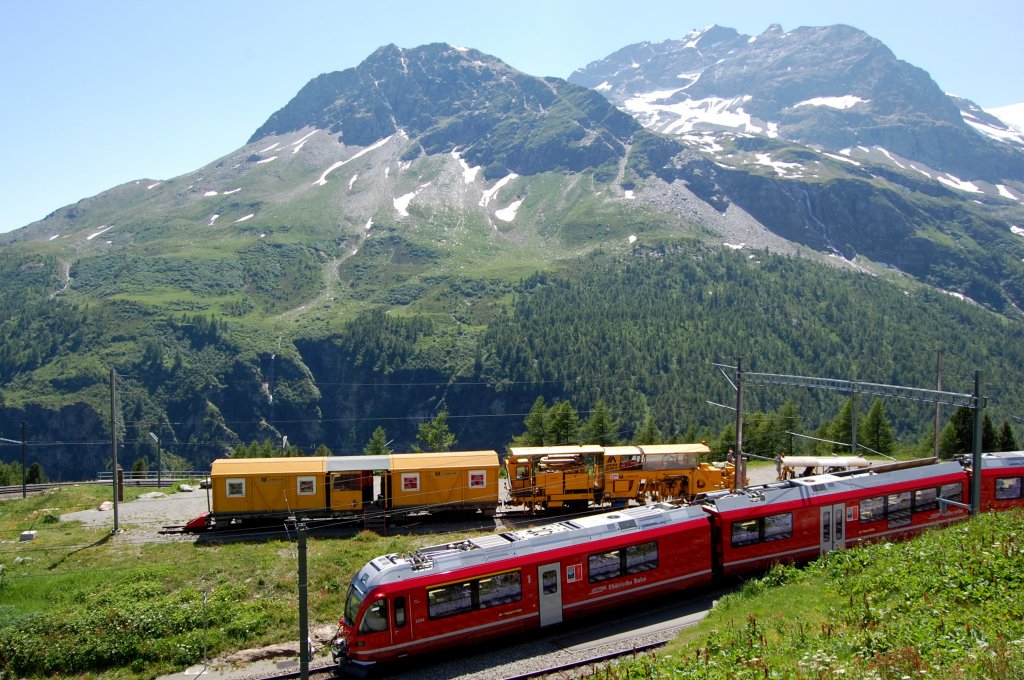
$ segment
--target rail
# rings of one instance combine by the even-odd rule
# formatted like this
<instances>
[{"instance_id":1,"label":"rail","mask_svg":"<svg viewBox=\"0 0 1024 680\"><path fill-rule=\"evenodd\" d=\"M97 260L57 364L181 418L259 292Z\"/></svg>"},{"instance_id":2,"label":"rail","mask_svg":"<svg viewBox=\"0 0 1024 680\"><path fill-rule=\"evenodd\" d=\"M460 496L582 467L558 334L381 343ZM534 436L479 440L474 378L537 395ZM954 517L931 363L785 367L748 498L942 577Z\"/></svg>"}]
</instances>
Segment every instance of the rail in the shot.
<instances>
[{"instance_id":1,"label":"rail","mask_svg":"<svg viewBox=\"0 0 1024 680\"><path fill-rule=\"evenodd\" d=\"M192 480L201 480L206 478L210 475L209 471L165 471L159 474L159 479L165 482L176 482ZM158 473L154 471L126 471L122 474L126 485L133 484L137 482L158 481ZM112 471L99 471L96 480L100 483L112 483L113 475Z\"/></svg>"}]
</instances>

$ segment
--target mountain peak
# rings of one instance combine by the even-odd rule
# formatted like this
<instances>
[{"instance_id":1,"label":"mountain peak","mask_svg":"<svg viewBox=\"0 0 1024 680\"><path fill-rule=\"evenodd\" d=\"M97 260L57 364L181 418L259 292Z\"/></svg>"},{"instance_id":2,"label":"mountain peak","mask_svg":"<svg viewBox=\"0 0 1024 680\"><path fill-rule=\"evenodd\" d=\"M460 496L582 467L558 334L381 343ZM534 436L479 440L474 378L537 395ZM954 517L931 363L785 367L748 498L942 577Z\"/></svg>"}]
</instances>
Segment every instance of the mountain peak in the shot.
<instances>
[{"instance_id":1,"label":"mountain peak","mask_svg":"<svg viewBox=\"0 0 1024 680\"><path fill-rule=\"evenodd\" d=\"M271 116L251 137L250 143L270 134L285 134L309 127L326 130L344 144L365 147L402 129L409 137L409 154L440 154L459 149L468 162L485 167L485 176L496 177L511 172L530 174L556 168L583 170L622 156L625 141L641 126L597 93L557 78L540 78L524 74L496 58L473 49L435 43L409 49L391 45L383 46L354 68L318 76L304 86L286 106Z\"/></svg>"}]
</instances>

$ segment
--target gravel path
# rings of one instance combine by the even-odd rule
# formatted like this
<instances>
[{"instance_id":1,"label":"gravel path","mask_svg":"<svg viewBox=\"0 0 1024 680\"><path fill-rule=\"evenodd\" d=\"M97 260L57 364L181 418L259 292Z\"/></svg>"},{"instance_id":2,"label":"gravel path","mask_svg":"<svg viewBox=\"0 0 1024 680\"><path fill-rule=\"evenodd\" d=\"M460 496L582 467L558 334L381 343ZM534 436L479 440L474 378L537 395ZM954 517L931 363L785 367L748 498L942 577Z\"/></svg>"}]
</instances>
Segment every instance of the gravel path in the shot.
<instances>
[{"instance_id":1,"label":"gravel path","mask_svg":"<svg viewBox=\"0 0 1024 680\"><path fill-rule=\"evenodd\" d=\"M205 490L190 492L165 493L156 491L144 494L136 500L118 503L118 524L122 531L115 538L115 542L130 539L131 543L165 541L195 540L195 536L178 534L163 535L158 532L166 526L181 525L208 511L207 494ZM113 510L92 509L61 515L61 521L80 521L84 526L113 528L114 520Z\"/></svg>"}]
</instances>

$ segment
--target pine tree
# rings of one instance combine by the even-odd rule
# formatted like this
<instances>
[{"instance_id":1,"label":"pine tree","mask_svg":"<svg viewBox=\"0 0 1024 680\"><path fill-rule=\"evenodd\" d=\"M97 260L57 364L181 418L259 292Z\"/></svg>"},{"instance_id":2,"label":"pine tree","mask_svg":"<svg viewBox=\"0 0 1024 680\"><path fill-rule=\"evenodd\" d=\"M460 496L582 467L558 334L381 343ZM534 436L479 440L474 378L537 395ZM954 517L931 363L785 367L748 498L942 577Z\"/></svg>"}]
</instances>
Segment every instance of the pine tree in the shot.
<instances>
[{"instance_id":1,"label":"pine tree","mask_svg":"<svg viewBox=\"0 0 1024 680\"><path fill-rule=\"evenodd\" d=\"M543 446L546 441L546 420L547 408L543 397L538 395L524 421L526 428L525 432L514 437L511 444L513 446L534 447Z\"/></svg>"},{"instance_id":2,"label":"pine tree","mask_svg":"<svg viewBox=\"0 0 1024 680\"><path fill-rule=\"evenodd\" d=\"M386 455L392 452L390 448L386 432L383 426L378 426L373 432L367 444L363 450L363 455Z\"/></svg>"},{"instance_id":3,"label":"pine tree","mask_svg":"<svg viewBox=\"0 0 1024 680\"><path fill-rule=\"evenodd\" d=\"M456 440L455 436L449 429L447 422L447 412L442 410L432 420L419 424L418 429L417 439L422 445L422 450L430 452L441 452L450 451Z\"/></svg>"},{"instance_id":4,"label":"pine tree","mask_svg":"<svg viewBox=\"0 0 1024 680\"><path fill-rule=\"evenodd\" d=\"M546 444L551 445L564 445L578 442L579 434L579 422L578 413L569 401L558 401L548 411L545 418Z\"/></svg>"},{"instance_id":5,"label":"pine tree","mask_svg":"<svg viewBox=\"0 0 1024 680\"><path fill-rule=\"evenodd\" d=\"M619 424L613 419L609 408L603 399L598 399L584 428L584 435L587 442L604 446L613 445L618 442L618 430Z\"/></svg>"},{"instance_id":6,"label":"pine tree","mask_svg":"<svg viewBox=\"0 0 1024 680\"><path fill-rule=\"evenodd\" d=\"M852 443L852 427L853 401L852 397L845 402L839 414L832 422L829 429L829 438L837 443L831 445L831 452L848 452L849 448L843 445Z\"/></svg>"},{"instance_id":7,"label":"pine tree","mask_svg":"<svg viewBox=\"0 0 1024 680\"><path fill-rule=\"evenodd\" d=\"M34 462L30 467L26 475L26 484L42 484L48 481L42 466L38 462Z\"/></svg>"},{"instance_id":8,"label":"pine tree","mask_svg":"<svg viewBox=\"0 0 1024 680\"><path fill-rule=\"evenodd\" d=\"M998 439L998 451L1004 452L1015 451L1019 450L1017 442L1010 424L1009 422L1004 420Z\"/></svg>"},{"instance_id":9,"label":"pine tree","mask_svg":"<svg viewBox=\"0 0 1024 680\"><path fill-rule=\"evenodd\" d=\"M858 440L863 442L868 447L881 454L891 455L895 447L895 440L892 425L888 418L882 398L876 398L873 403L863 425L858 432Z\"/></svg>"},{"instance_id":10,"label":"pine tree","mask_svg":"<svg viewBox=\"0 0 1024 680\"><path fill-rule=\"evenodd\" d=\"M643 418L634 435L632 442L637 445L645 445L662 443L663 435L657 425L650 408L644 410Z\"/></svg>"}]
</instances>

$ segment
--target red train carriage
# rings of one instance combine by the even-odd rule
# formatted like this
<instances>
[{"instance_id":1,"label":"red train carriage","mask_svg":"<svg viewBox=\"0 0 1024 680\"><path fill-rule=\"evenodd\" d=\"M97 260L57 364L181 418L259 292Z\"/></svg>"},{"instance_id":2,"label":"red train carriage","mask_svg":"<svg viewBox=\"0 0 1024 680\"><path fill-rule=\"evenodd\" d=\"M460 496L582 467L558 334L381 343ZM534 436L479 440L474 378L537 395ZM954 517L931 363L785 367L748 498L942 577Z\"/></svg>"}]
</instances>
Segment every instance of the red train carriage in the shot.
<instances>
[{"instance_id":1,"label":"red train carriage","mask_svg":"<svg viewBox=\"0 0 1024 680\"><path fill-rule=\"evenodd\" d=\"M912 467L905 463L867 470L811 476L748 489L739 493L712 493L703 505L713 519L716 570L722 575L734 575L764 569L778 562L798 562L810 560L829 551L868 540L903 537L930 527L949 523L967 517L967 509L952 504L940 509L939 498L966 503L968 476L959 463L953 462L926 465L927 460Z\"/></svg>"},{"instance_id":2,"label":"red train carriage","mask_svg":"<svg viewBox=\"0 0 1024 680\"><path fill-rule=\"evenodd\" d=\"M986 453L982 455L980 506L980 511L1003 510L1016 507L1024 509L1024 452ZM971 463L969 457L966 462Z\"/></svg>"},{"instance_id":3,"label":"red train carriage","mask_svg":"<svg viewBox=\"0 0 1024 680\"><path fill-rule=\"evenodd\" d=\"M656 504L421 549L411 554L392 554L374 559L360 570L351 583L334 649L336 661L352 670L365 671L379 662L543 627L635 600L708 583L712 574L709 517L700 507Z\"/></svg>"}]
</instances>

